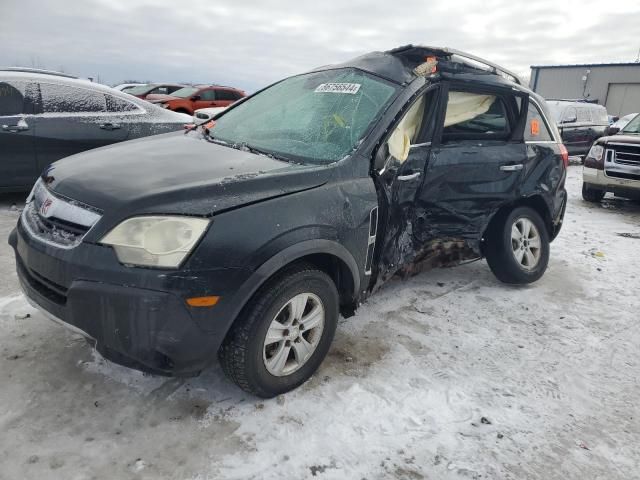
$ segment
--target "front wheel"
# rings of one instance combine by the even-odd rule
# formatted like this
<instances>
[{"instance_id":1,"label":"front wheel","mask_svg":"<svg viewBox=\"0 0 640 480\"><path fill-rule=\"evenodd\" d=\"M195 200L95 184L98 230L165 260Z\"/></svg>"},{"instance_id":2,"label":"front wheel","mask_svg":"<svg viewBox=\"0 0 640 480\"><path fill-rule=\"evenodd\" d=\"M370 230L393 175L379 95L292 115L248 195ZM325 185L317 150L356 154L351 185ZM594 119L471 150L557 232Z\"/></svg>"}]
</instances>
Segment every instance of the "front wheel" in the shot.
<instances>
[{"instance_id":1,"label":"front wheel","mask_svg":"<svg viewBox=\"0 0 640 480\"><path fill-rule=\"evenodd\" d=\"M245 391L264 398L270 398L298 387L312 376L327 354L336 329L339 309L339 297L335 284L327 274L309 265L301 264L283 272L266 283L254 297L234 324L224 341L219 353L221 364L227 376Z\"/></svg>"},{"instance_id":2,"label":"front wheel","mask_svg":"<svg viewBox=\"0 0 640 480\"><path fill-rule=\"evenodd\" d=\"M582 196L584 200L590 202L595 203L599 203L604 198L605 192L602 190L594 188L583 182L582 191Z\"/></svg>"},{"instance_id":3,"label":"front wheel","mask_svg":"<svg viewBox=\"0 0 640 480\"><path fill-rule=\"evenodd\" d=\"M550 250L550 244L547 229L540 215L534 210L528 207L517 207L498 222L487 238L486 256L489 266L496 277L503 282L513 284L523 284L532 283L542 277L548 265Z\"/></svg>"}]
</instances>

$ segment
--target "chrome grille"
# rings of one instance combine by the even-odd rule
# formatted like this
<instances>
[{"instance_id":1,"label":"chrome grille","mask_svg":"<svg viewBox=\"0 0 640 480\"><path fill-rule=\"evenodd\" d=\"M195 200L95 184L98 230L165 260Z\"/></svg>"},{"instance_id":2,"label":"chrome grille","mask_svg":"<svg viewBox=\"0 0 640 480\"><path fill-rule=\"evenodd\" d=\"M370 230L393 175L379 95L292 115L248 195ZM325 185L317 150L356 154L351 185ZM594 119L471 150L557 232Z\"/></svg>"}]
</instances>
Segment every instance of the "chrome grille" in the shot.
<instances>
[{"instance_id":1,"label":"chrome grille","mask_svg":"<svg viewBox=\"0 0 640 480\"><path fill-rule=\"evenodd\" d=\"M38 181L28 199L22 214L21 221L23 226L31 236L43 242L61 248L73 248L79 244L90 229L101 217L97 210L74 201L55 195L46 188L41 181Z\"/></svg>"},{"instance_id":2,"label":"chrome grille","mask_svg":"<svg viewBox=\"0 0 640 480\"><path fill-rule=\"evenodd\" d=\"M626 165L640 166L640 145L609 144L615 148L615 154L614 159L615 163Z\"/></svg>"},{"instance_id":3,"label":"chrome grille","mask_svg":"<svg viewBox=\"0 0 640 480\"><path fill-rule=\"evenodd\" d=\"M625 179L636 180L640 180L640 144L622 143L608 143L605 153L605 172L607 176Z\"/></svg>"}]
</instances>

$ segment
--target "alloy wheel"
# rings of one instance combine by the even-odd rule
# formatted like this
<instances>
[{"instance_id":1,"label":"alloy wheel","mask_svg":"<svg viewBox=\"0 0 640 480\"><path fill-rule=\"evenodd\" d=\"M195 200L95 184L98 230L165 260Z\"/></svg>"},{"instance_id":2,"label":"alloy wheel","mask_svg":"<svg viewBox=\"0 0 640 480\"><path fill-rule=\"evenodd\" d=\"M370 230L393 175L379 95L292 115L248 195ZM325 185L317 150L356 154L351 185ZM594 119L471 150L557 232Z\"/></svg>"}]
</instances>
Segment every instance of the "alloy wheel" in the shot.
<instances>
[{"instance_id":1,"label":"alloy wheel","mask_svg":"<svg viewBox=\"0 0 640 480\"><path fill-rule=\"evenodd\" d=\"M520 266L526 270L532 270L538 265L541 255L541 239L537 228L532 221L524 217L520 217L514 221L511 231L511 244L514 257Z\"/></svg>"},{"instance_id":2,"label":"alloy wheel","mask_svg":"<svg viewBox=\"0 0 640 480\"><path fill-rule=\"evenodd\" d=\"M273 319L266 333L263 348L263 359L265 367L270 374L279 377L289 375L301 368L309 359L317 347L321 339L325 321L325 310L321 300L317 295L310 293L300 293L291 298L279 311Z\"/></svg>"}]
</instances>

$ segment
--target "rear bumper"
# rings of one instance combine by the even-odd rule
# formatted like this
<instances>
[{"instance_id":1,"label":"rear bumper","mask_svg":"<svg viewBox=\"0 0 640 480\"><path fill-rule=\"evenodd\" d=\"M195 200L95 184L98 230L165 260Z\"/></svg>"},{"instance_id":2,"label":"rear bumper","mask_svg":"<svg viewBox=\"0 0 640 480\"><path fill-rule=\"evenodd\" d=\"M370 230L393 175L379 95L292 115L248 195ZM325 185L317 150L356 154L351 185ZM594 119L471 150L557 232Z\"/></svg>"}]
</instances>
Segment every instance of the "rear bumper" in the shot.
<instances>
[{"instance_id":1,"label":"rear bumper","mask_svg":"<svg viewBox=\"0 0 640 480\"><path fill-rule=\"evenodd\" d=\"M224 305L207 308L189 307L184 299L189 296L203 295L202 284L213 282L222 285L217 294L234 285L235 272L223 271L199 275L191 271L187 277L183 271L181 281L173 281L160 271L147 269L132 269L119 265L110 249L95 245L81 245L70 251L58 252L40 244L27 236L20 225L10 234L9 243L15 250L17 270L21 286L30 302L51 318L94 340L98 351L109 360L138 370L165 375L188 376L196 375L213 361L226 332L233 319ZM96 265L103 266L102 272Z\"/></svg>"}]
</instances>

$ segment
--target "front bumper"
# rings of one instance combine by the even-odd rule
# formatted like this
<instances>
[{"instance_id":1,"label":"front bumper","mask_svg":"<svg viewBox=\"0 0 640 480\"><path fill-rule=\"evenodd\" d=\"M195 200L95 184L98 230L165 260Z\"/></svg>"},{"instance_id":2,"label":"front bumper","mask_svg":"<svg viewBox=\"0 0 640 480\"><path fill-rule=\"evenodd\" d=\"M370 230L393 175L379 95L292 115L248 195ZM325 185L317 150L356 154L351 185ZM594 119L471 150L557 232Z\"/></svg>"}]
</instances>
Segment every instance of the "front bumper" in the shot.
<instances>
[{"instance_id":1,"label":"front bumper","mask_svg":"<svg viewBox=\"0 0 640 480\"><path fill-rule=\"evenodd\" d=\"M602 170L593 168L583 167L583 179L584 183L596 188L622 196L636 197L640 197L640 180L613 177L609 176Z\"/></svg>"},{"instance_id":2,"label":"front bumper","mask_svg":"<svg viewBox=\"0 0 640 480\"><path fill-rule=\"evenodd\" d=\"M217 351L232 320L224 301L214 307L205 308L188 306L184 298L209 294L224 295L245 275L233 269L216 270L200 272L178 272L126 267L119 264L111 248L84 243L71 250L62 250L42 243L28 236L19 223L10 236L9 242L15 251L18 276L23 290L31 303L55 320L64 323L94 340L98 351L109 360L135 369L163 375L191 376L196 375L216 358ZM212 291L212 284L221 287Z\"/></svg>"}]
</instances>

